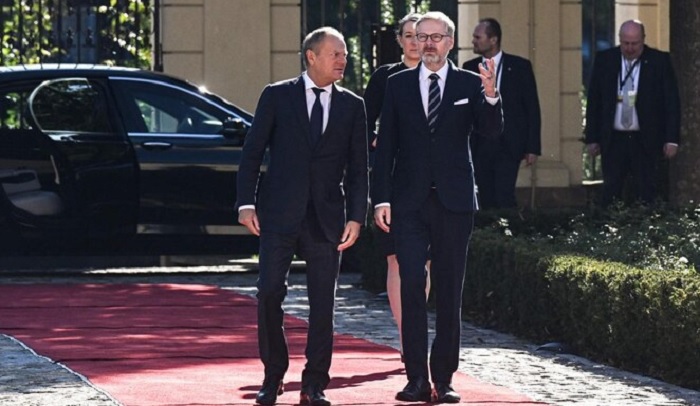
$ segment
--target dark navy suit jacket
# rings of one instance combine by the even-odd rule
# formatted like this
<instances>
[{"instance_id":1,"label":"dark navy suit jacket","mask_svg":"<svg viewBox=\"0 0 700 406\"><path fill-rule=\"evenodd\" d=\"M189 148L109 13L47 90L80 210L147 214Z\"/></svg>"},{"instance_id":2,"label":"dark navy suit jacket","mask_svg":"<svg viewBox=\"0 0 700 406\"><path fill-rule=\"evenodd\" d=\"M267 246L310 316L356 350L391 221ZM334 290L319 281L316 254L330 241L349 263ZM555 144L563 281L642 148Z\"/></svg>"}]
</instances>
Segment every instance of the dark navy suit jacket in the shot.
<instances>
[{"instance_id":1,"label":"dark navy suit jacket","mask_svg":"<svg viewBox=\"0 0 700 406\"><path fill-rule=\"evenodd\" d=\"M500 102L493 106L487 103L484 97L480 78L472 73L458 68L450 61L434 133L429 127L422 102L419 84L419 66L413 69L404 70L389 77L380 122L376 160L373 170L372 199L374 205L390 201L393 213L402 213L420 209L429 195L432 186L436 187L440 201L449 210L462 213L478 210L478 204L475 195L474 180L469 138L476 127L483 136L497 137L501 133L503 123Z\"/></svg>"},{"instance_id":2,"label":"dark navy suit jacket","mask_svg":"<svg viewBox=\"0 0 700 406\"><path fill-rule=\"evenodd\" d=\"M503 140L513 158L520 161L526 153L541 155L541 114L535 78L531 63L527 59L514 55L503 52L499 70L501 77L498 89L502 97L504 122ZM478 66L483 58L477 57L464 63L463 68L475 72L479 72ZM475 138L475 147L478 148L479 138Z\"/></svg>"},{"instance_id":3,"label":"dark navy suit jacket","mask_svg":"<svg viewBox=\"0 0 700 406\"><path fill-rule=\"evenodd\" d=\"M309 199L312 199L321 226L326 237L331 242L339 242L346 222L352 220L365 224L368 202L368 176L366 122L364 104L361 98L344 88L333 85L328 123L321 139L315 147L311 146L304 80L302 76L270 85L265 88L259 100L252 125L244 143L237 181L237 207L255 204L262 232L292 233L298 231L307 211ZM265 153L269 147L269 161L266 172L260 177L260 169Z\"/></svg>"}]
</instances>

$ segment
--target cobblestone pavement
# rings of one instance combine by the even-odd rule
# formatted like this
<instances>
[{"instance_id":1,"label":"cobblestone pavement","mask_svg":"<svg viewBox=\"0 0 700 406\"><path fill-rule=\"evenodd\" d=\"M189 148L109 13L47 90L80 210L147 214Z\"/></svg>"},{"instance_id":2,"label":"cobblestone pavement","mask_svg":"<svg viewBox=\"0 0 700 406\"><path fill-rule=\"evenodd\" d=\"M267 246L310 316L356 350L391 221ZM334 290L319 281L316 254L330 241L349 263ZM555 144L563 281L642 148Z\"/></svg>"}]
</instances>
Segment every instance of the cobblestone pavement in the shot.
<instances>
[{"instance_id":1,"label":"cobblestone pavement","mask_svg":"<svg viewBox=\"0 0 700 406\"><path fill-rule=\"evenodd\" d=\"M510 336L464 323L460 367L460 371L486 382L507 387L547 404L560 405L700 405L700 392L682 388L642 376L601 365L573 355L536 351L538 345ZM35 353L10 337L0 335L0 406L111 406L120 404L93 386L81 376ZM28 272L20 276L0 272L0 283L186 283L215 285L244 294L254 295L256 274L244 271L240 266L203 266L181 268L175 267L106 269L77 272L56 270L48 276ZM398 349L398 336L385 296L373 294L358 288L360 276L356 274L341 274L337 297L336 330ZM307 305L304 273L294 271L290 276L290 287L284 310L302 319L307 317Z\"/></svg>"}]
</instances>

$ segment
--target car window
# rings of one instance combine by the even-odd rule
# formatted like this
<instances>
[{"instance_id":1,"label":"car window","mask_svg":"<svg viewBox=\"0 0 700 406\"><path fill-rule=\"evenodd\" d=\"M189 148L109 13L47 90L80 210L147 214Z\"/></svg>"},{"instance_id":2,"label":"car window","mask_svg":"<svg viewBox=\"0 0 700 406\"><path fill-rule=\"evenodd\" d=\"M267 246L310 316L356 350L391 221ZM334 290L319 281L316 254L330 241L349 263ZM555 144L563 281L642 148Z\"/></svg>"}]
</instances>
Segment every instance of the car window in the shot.
<instances>
[{"instance_id":1,"label":"car window","mask_svg":"<svg viewBox=\"0 0 700 406\"><path fill-rule=\"evenodd\" d=\"M132 132L202 134L216 134L221 133L223 126L222 122L228 114L208 103L200 97L188 91L163 83L156 83L143 81L117 80L114 85L122 92L126 104L128 102L139 117L133 120L126 120L127 131Z\"/></svg>"},{"instance_id":2,"label":"car window","mask_svg":"<svg viewBox=\"0 0 700 406\"><path fill-rule=\"evenodd\" d=\"M37 126L44 131L53 131L85 133L111 133L111 128L108 115L106 98L102 87L83 78L71 78L45 81L34 90L30 97L29 102L30 111Z\"/></svg>"}]
</instances>

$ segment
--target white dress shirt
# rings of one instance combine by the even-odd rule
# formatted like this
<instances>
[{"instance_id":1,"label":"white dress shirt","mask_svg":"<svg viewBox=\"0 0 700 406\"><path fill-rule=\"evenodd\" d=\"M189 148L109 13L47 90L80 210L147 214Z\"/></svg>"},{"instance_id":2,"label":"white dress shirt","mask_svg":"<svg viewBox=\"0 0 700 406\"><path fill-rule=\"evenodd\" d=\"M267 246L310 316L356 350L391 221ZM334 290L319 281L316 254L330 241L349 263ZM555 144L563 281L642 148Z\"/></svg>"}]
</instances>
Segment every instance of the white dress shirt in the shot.
<instances>
[{"instance_id":1,"label":"white dress shirt","mask_svg":"<svg viewBox=\"0 0 700 406\"><path fill-rule=\"evenodd\" d=\"M305 71L302 75L302 77L305 83L307 109L307 113L310 119L312 109L316 96L312 89L316 87L320 88L325 91L320 94L321 104L323 108L323 128L322 132L325 131L328 121L332 92L332 83L324 87L317 86L311 79Z\"/></svg>"},{"instance_id":2,"label":"white dress shirt","mask_svg":"<svg viewBox=\"0 0 700 406\"><path fill-rule=\"evenodd\" d=\"M632 124L629 128L625 128L622 123L622 112L623 104L622 100L623 96L622 86L622 82L627 74L628 66L633 66L632 70L627 80L632 82L633 86L634 96L636 98L638 86L639 75L641 64L636 61L640 61L637 59L627 62L623 55L622 55L620 73L618 76L617 85L618 103L616 103L616 107L614 123L614 129L620 131L639 131L640 128L636 108L632 111Z\"/></svg>"}]
</instances>

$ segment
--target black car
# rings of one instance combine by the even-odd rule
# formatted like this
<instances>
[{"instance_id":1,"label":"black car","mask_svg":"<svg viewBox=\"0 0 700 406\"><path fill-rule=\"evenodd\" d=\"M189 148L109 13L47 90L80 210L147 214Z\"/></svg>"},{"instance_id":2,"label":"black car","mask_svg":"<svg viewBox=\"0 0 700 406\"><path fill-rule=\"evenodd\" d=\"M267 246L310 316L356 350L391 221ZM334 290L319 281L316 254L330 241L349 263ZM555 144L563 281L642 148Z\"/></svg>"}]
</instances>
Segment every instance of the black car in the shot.
<instances>
[{"instance_id":1,"label":"black car","mask_svg":"<svg viewBox=\"0 0 700 406\"><path fill-rule=\"evenodd\" d=\"M0 247L31 253L58 247L80 250L95 247L118 247L135 235L176 236L168 241L198 250L192 243L206 249L207 240L190 237L230 236L229 253L254 253L256 242L237 221L234 209L237 171L243 141L253 116L229 102L186 81L159 73L135 69L88 65L44 65L0 67Z\"/></svg>"}]
</instances>

